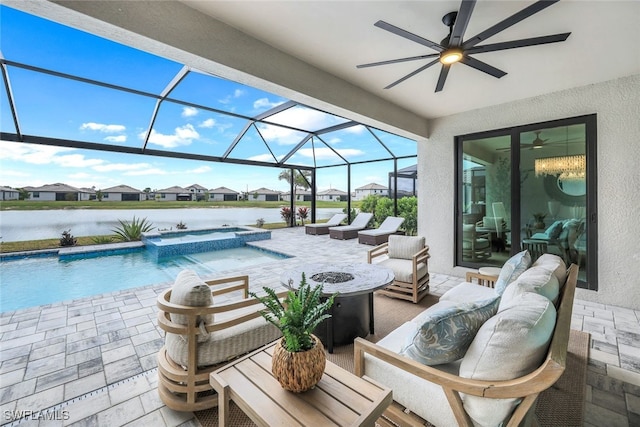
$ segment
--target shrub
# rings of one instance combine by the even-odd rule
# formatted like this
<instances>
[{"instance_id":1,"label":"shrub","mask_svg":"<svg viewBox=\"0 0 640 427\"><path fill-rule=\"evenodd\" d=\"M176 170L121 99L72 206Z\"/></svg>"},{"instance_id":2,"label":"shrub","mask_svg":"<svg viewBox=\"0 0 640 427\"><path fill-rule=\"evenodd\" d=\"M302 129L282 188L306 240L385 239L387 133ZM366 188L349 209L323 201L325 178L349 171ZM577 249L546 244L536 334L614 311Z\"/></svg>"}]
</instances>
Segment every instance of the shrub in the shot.
<instances>
[{"instance_id":1,"label":"shrub","mask_svg":"<svg viewBox=\"0 0 640 427\"><path fill-rule=\"evenodd\" d=\"M179 230L183 230L187 229L187 225L181 221L176 225L176 228Z\"/></svg>"},{"instance_id":2,"label":"shrub","mask_svg":"<svg viewBox=\"0 0 640 427\"><path fill-rule=\"evenodd\" d=\"M116 240L123 241L134 241L141 240L142 234L149 231L153 230L154 228L150 222L148 222L146 218L138 219L134 216L132 222L122 221L124 220L118 220L121 225L120 227L116 227L113 231L116 235Z\"/></svg>"},{"instance_id":3,"label":"shrub","mask_svg":"<svg viewBox=\"0 0 640 427\"><path fill-rule=\"evenodd\" d=\"M62 232L62 236L60 239L60 246L64 247L69 246L75 246L77 242L77 240L72 234L71 236L70 229Z\"/></svg>"},{"instance_id":4,"label":"shrub","mask_svg":"<svg viewBox=\"0 0 640 427\"><path fill-rule=\"evenodd\" d=\"M308 217L309 209L309 208L302 206L303 207L299 207L297 211L297 215L300 219L303 226L304 224L304 220Z\"/></svg>"},{"instance_id":5,"label":"shrub","mask_svg":"<svg viewBox=\"0 0 640 427\"><path fill-rule=\"evenodd\" d=\"M291 223L292 213L290 208L285 206L286 207L282 207L280 212L281 216L285 222L285 223L289 224Z\"/></svg>"},{"instance_id":6,"label":"shrub","mask_svg":"<svg viewBox=\"0 0 640 427\"><path fill-rule=\"evenodd\" d=\"M95 244L108 244L113 242L114 237L112 236L105 235L103 236L96 236L92 237L92 242Z\"/></svg>"},{"instance_id":7,"label":"shrub","mask_svg":"<svg viewBox=\"0 0 640 427\"><path fill-rule=\"evenodd\" d=\"M258 228L262 228L264 226L265 222L264 218L260 218L256 220L256 225Z\"/></svg>"}]
</instances>

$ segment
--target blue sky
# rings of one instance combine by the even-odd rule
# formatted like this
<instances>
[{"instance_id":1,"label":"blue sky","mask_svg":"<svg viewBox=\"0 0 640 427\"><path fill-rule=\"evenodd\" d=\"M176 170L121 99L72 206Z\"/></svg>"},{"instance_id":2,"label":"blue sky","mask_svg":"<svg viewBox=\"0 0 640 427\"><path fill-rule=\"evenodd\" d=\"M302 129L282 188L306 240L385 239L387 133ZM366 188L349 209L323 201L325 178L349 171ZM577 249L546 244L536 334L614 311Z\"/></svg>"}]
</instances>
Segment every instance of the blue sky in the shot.
<instances>
[{"instance_id":1,"label":"blue sky","mask_svg":"<svg viewBox=\"0 0 640 427\"><path fill-rule=\"evenodd\" d=\"M150 132L149 127L156 100L152 98L52 76L9 65L8 72L23 134L140 148L148 134L148 149L222 156L248 121L242 117L253 117L287 101L282 97L195 71L190 73L171 94L171 98L243 116L238 117L167 101L162 103ZM75 149L0 141L0 185L19 187L61 182L80 187L104 188L124 184L140 189L160 189L175 185L184 186L196 183L208 188L223 186L242 191L263 187L286 191L289 184L277 179L281 169ZM160 94L183 66L179 64L0 5L0 48L5 59L121 86L147 93ZM379 138L398 156L416 154L415 142L383 132L357 126L323 136L324 143L314 138L288 161L293 164L312 165L313 152L318 166L338 163L339 159L331 149L337 151L349 161L356 162L390 156L374 139ZM279 126L259 124L247 132L231 153L232 158L273 162L285 156L306 134ZM304 107L295 107L271 117L271 121L311 131L342 123L345 119ZM394 169L391 161L352 166L352 190L373 181L387 186L388 173ZM346 190L346 167L318 169L318 190L332 187ZM3 132L16 133L4 88L0 100L0 126ZM415 163L415 159L399 160L399 169Z\"/></svg>"}]
</instances>

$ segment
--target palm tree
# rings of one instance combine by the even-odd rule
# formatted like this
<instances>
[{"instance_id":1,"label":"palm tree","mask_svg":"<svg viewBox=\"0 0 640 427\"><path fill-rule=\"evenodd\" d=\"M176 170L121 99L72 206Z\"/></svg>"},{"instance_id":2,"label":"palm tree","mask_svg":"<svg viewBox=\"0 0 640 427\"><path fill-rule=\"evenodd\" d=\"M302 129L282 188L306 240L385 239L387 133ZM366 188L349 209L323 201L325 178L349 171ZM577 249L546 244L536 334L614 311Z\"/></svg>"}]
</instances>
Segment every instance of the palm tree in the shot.
<instances>
[{"instance_id":1,"label":"palm tree","mask_svg":"<svg viewBox=\"0 0 640 427\"><path fill-rule=\"evenodd\" d=\"M304 190L308 190L310 187L309 183L309 179L311 175L311 171L306 170L304 171L294 170L294 182L294 194L292 194L292 200L295 200L296 189L301 188ZM285 169L280 172L278 179L280 180L284 180L291 184L292 182L292 169Z\"/></svg>"}]
</instances>

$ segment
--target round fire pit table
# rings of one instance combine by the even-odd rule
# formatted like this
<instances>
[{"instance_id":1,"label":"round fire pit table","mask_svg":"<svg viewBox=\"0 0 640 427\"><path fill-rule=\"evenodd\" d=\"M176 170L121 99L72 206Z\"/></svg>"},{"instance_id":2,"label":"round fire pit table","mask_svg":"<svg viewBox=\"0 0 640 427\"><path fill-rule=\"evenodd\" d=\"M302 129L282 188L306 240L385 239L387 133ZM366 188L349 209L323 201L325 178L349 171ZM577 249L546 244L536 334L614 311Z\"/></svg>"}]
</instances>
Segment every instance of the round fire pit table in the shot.
<instances>
[{"instance_id":1,"label":"round fire pit table","mask_svg":"<svg viewBox=\"0 0 640 427\"><path fill-rule=\"evenodd\" d=\"M330 311L331 317L321 323L314 332L327 348L329 354L333 352L334 345L343 345L352 343L356 337L366 337L369 333L374 334L374 323L373 292L387 286L393 282L394 276L393 270L376 265L361 263L334 263L330 264L304 264L298 268L285 271L281 276L281 282L285 287L297 291L304 272L308 284L313 288L318 284L323 284L323 296L327 297L337 292L338 294Z\"/></svg>"}]
</instances>

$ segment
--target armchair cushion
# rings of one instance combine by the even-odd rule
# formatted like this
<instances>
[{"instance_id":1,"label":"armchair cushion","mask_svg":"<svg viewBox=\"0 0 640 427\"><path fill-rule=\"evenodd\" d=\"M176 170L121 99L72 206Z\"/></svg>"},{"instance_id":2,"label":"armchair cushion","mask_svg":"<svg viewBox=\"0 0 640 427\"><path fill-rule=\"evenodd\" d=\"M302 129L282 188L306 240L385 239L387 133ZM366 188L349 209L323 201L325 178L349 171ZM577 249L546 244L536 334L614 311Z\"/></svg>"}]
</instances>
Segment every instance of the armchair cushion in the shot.
<instances>
[{"instance_id":1,"label":"armchair cushion","mask_svg":"<svg viewBox=\"0 0 640 427\"><path fill-rule=\"evenodd\" d=\"M170 302L174 304L195 307L203 307L213 305L213 299L210 287L205 282L201 280L197 273L191 270L185 269L180 272L177 276L171 291ZM180 314L173 313L170 315L172 321L179 324L184 325L188 325L188 316ZM205 326L214 322L214 315L210 314L198 317L195 324L199 325L204 322ZM198 335L198 341L202 342L207 340L207 335Z\"/></svg>"},{"instance_id":2,"label":"armchair cushion","mask_svg":"<svg viewBox=\"0 0 640 427\"><path fill-rule=\"evenodd\" d=\"M502 307L497 314L482 325L461 362L459 375L466 378L482 380L505 380L514 379L532 372L540 366L546 354L556 324L556 310L551 301L545 297L529 292L518 296ZM463 400L465 409L474 422L480 425L494 426L499 425L513 410L519 401L518 399L493 399L464 395Z\"/></svg>"},{"instance_id":3,"label":"armchair cushion","mask_svg":"<svg viewBox=\"0 0 640 427\"><path fill-rule=\"evenodd\" d=\"M528 251L526 250L518 253L511 257L503 266L499 276L495 284L495 291L500 295L502 295L508 285L517 279L531 264L531 257Z\"/></svg>"},{"instance_id":4,"label":"armchair cushion","mask_svg":"<svg viewBox=\"0 0 640 427\"><path fill-rule=\"evenodd\" d=\"M429 308L413 321L415 328L407 337L405 345L400 353L426 365L436 365L451 362L462 358L465 354L480 327L491 317L496 313L499 301L497 297L475 303L456 303L449 301L442 301Z\"/></svg>"},{"instance_id":5,"label":"armchair cushion","mask_svg":"<svg viewBox=\"0 0 640 427\"><path fill-rule=\"evenodd\" d=\"M411 260L391 258L381 261L378 265L394 270L395 280L400 282L411 283L413 282L413 264ZM417 266L417 280L428 274L428 268L426 264L422 263Z\"/></svg>"},{"instance_id":6,"label":"armchair cushion","mask_svg":"<svg viewBox=\"0 0 640 427\"><path fill-rule=\"evenodd\" d=\"M397 258L411 260L413 256L421 250L425 248L425 237L413 236L390 235L388 242L388 254L389 258Z\"/></svg>"}]
</instances>

